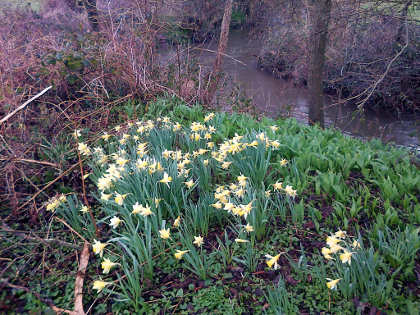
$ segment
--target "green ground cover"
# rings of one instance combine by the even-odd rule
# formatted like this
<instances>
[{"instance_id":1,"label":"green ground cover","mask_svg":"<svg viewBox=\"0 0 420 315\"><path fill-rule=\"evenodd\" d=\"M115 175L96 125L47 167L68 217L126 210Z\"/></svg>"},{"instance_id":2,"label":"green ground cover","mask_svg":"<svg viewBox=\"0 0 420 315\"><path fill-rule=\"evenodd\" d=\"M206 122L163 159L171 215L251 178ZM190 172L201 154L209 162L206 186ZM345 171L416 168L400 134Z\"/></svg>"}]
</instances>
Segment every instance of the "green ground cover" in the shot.
<instances>
[{"instance_id":1,"label":"green ground cover","mask_svg":"<svg viewBox=\"0 0 420 315\"><path fill-rule=\"evenodd\" d=\"M273 121L265 118L259 121L245 114L207 113L199 106L189 107L172 98L162 98L148 104L148 109L141 120L120 121L111 131L93 136L86 129L75 135L74 143L84 160L86 172L87 199L68 191L53 197L46 206L38 234L80 245L83 237L91 243L93 252L85 279L84 306L94 313L168 313L239 314L254 313L281 314L308 313L355 314L381 310L389 314L418 314L420 261L419 257L420 189L420 171L411 163L407 152L375 141L365 142L345 136L338 131L302 125L291 119ZM59 307L72 309L74 280L77 268L74 249L57 245L47 245L9 235L0 256L10 260L10 265L1 277L11 283L24 283ZM0 310L12 313L8 305L17 305L21 312L47 311L48 307L32 294L15 289L2 291Z\"/></svg>"}]
</instances>

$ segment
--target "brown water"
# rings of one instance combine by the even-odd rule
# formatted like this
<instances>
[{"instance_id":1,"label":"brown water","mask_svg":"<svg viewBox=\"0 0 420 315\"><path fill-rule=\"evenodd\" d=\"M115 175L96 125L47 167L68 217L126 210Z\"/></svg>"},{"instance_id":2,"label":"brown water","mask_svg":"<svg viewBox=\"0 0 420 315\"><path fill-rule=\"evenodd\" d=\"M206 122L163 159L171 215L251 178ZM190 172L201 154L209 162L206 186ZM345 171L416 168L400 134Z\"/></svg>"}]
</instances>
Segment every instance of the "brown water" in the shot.
<instances>
[{"instance_id":1,"label":"brown water","mask_svg":"<svg viewBox=\"0 0 420 315\"><path fill-rule=\"evenodd\" d=\"M274 78L271 74L258 69L256 56L261 52L261 42L254 39L250 40L246 33L239 31L233 31L230 35L226 56L223 60L223 70L239 87L242 92L253 101L254 105L268 116L275 118L280 116L287 117L293 117L302 122L307 122L308 110L308 92L306 88L293 86L293 83ZM379 113L355 113L353 108L346 106L330 106L338 101L331 97L325 96L326 109L325 114L326 125L335 127L351 135L368 139L375 137L387 142L394 142L398 145L420 147L420 115L408 115L399 119ZM216 43L210 43L192 51L197 56L200 64L204 70L210 70L213 65L217 47Z\"/></svg>"}]
</instances>

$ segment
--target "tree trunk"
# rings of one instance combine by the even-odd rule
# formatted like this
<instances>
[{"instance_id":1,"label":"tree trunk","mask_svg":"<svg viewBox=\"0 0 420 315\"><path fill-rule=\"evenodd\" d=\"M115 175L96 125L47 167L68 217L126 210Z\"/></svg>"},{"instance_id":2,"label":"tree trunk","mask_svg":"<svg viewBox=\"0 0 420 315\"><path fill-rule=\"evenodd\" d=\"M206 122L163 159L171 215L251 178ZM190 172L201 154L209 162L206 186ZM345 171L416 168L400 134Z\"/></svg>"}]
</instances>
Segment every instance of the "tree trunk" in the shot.
<instances>
[{"instance_id":1,"label":"tree trunk","mask_svg":"<svg viewBox=\"0 0 420 315\"><path fill-rule=\"evenodd\" d=\"M98 17L98 13L96 4L96 0L84 0L84 4L88 15L88 20L91 27L92 31L97 32L99 31Z\"/></svg>"},{"instance_id":2,"label":"tree trunk","mask_svg":"<svg viewBox=\"0 0 420 315\"><path fill-rule=\"evenodd\" d=\"M402 10L401 15L400 22L400 26L397 33L396 40L401 46L403 44L405 40L403 37L405 27L405 23L407 18L408 12L409 7L412 5L412 0L407 0Z\"/></svg>"},{"instance_id":3,"label":"tree trunk","mask_svg":"<svg viewBox=\"0 0 420 315\"><path fill-rule=\"evenodd\" d=\"M213 69L213 76L214 76L213 80L210 84L207 93L206 102L209 103L211 102L218 86L220 78L221 67L222 63L223 55L225 54L228 42L229 33L232 10L233 0L226 0L226 2L223 19L222 21L221 30L218 48L217 54L215 62Z\"/></svg>"},{"instance_id":4,"label":"tree trunk","mask_svg":"<svg viewBox=\"0 0 420 315\"><path fill-rule=\"evenodd\" d=\"M310 98L308 123L311 125L318 123L322 127L324 127L323 94L323 87L322 83L326 49L328 37L328 31L331 9L331 0L311 0L307 2L310 3L311 23L311 28L309 42L310 59L308 85Z\"/></svg>"}]
</instances>

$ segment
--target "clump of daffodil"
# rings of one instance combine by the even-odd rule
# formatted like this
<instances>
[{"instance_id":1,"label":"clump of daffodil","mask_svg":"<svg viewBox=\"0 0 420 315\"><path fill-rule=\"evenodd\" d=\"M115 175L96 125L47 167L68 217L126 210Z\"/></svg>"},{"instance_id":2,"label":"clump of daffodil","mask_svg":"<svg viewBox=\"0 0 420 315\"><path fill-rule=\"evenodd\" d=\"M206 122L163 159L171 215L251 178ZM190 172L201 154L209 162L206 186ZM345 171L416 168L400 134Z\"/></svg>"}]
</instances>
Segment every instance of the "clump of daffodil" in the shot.
<instances>
[{"instance_id":1,"label":"clump of daffodil","mask_svg":"<svg viewBox=\"0 0 420 315\"><path fill-rule=\"evenodd\" d=\"M48 202L46 206L46 210L49 211L53 212L54 211L61 205L65 202L66 202L67 199L65 195L61 195L50 199Z\"/></svg>"},{"instance_id":2,"label":"clump of daffodil","mask_svg":"<svg viewBox=\"0 0 420 315\"><path fill-rule=\"evenodd\" d=\"M331 235L326 237L326 241L327 247L323 247L321 250L322 255L328 260L334 259L332 255L336 254L341 262L342 264L351 264L352 255L356 252L350 252L349 248L356 250L361 247L359 241L355 240L351 241L346 232L340 230Z\"/></svg>"},{"instance_id":3,"label":"clump of daffodil","mask_svg":"<svg viewBox=\"0 0 420 315\"><path fill-rule=\"evenodd\" d=\"M104 248L109 244L105 243L102 243L99 241L95 239L93 244L92 247L94 254L99 254L99 255L102 259Z\"/></svg>"},{"instance_id":4,"label":"clump of daffodil","mask_svg":"<svg viewBox=\"0 0 420 315\"><path fill-rule=\"evenodd\" d=\"M112 283L108 282L106 282L101 280L97 280L95 281L94 281L93 285L93 289L98 291L97 292L97 293L101 292L105 287L106 286Z\"/></svg>"}]
</instances>

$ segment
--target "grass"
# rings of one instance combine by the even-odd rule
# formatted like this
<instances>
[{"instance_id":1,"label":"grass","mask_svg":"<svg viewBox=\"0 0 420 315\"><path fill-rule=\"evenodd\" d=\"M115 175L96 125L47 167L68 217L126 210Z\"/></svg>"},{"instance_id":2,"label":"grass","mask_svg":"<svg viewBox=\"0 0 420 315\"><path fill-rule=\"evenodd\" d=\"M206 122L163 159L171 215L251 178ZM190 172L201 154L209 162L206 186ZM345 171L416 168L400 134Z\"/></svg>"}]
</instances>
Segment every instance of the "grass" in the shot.
<instances>
[{"instance_id":1,"label":"grass","mask_svg":"<svg viewBox=\"0 0 420 315\"><path fill-rule=\"evenodd\" d=\"M140 122L124 121L108 133L111 137L92 137L85 129L74 144L82 153L90 156L85 160L87 198L68 192L65 199L54 204L55 211L42 211L41 226L36 235L82 244L79 235L93 244L95 239L107 244L101 258L98 253L91 257L84 288L84 306L95 313L156 313L160 311L183 314L194 312L239 314L245 312L276 314L304 312L353 313L376 309L392 314L415 314L420 305L418 287L420 206L419 201L420 171L410 163L407 152L373 141L365 142L345 136L335 130L304 126L293 120L257 120L244 114L217 113L211 118L200 106L188 107L177 99L165 97L148 104L148 110ZM74 250L56 245L36 244L9 234L0 256L7 262L2 278L12 283L28 286L60 307L72 309L73 281L77 268ZM6 290L0 309L11 312L7 305L17 305L17 312L48 309L35 295L16 290ZM343 249L330 254L335 260L327 259L320 251L329 246L325 240L330 234ZM116 263L107 275L103 273L104 258ZM104 289L97 293L92 286L98 279L106 282ZM81 210L87 199L95 221ZM328 289L326 278L339 280L335 289ZM350 264L341 260L340 253L350 252ZM58 221L63 220L73 228L72 233ZM150 208L151 214L147 216L139 205ZM116 218L122 220L115 228L110 225ZM197 243L197 236L203 237L203 245ZM184 251L181 257L176 257L177 250ZM87 148L76 143L90 143ZM100 238L95 231L95 222L98 227ZM161 238L168 229L169 237ZM357 239L360 247L353 244Z\"/></svg>"}]
</instances>

